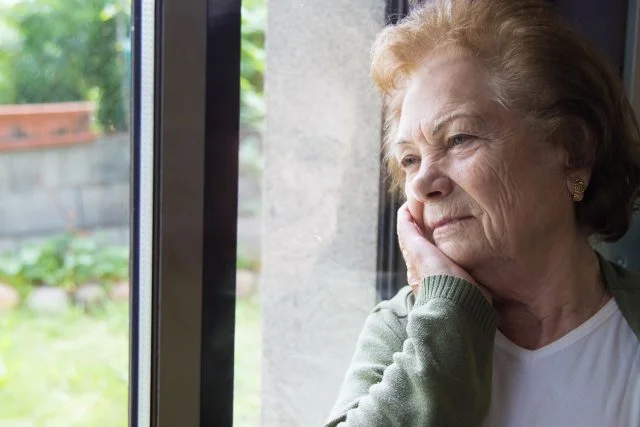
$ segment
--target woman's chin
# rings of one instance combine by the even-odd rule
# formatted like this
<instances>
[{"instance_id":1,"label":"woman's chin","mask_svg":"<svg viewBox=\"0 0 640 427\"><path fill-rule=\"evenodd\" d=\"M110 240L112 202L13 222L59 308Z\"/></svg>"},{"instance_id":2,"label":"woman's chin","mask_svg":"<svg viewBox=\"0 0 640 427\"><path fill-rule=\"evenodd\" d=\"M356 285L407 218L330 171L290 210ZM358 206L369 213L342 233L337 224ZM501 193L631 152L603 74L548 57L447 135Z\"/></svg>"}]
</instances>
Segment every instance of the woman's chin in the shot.
<instances>
[{"instance_id":1,"label":"woman's chin","mask_svg":"<svg viewBox=\"0 0 640 427\"><path fill-rule=\"evenodd\" d=\"M449 258L462 268L469 269L480 264L487 256L487 247L484 245L485 239L478 222L475 218L469 218L434 230L432 235L434 244Z\"/></svg>"},{"instance_id":2,"label":"woman's chin","mask_svg":"<svg viewBox=\"0 0 640 427\"><path fill-rule=\"evenodd\" d=\"M472 241L455 241L447 239L441 242L436 241L435 244L445 255L463 269L468 270L473 268L482 262L484 256L486 255L486 251L482 251L481 248L475 248Z\"/></svg>"}]
</instances>

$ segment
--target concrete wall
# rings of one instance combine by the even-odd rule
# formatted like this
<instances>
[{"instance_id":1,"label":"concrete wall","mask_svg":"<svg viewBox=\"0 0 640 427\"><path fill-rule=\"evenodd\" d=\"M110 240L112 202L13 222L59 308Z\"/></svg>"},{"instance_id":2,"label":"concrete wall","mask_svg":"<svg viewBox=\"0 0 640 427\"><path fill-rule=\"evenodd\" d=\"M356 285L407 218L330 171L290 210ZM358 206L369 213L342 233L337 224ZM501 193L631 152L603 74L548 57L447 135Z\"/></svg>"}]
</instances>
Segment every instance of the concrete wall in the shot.
<instances>
[{"instance_id":1,"label":"concrete wall","mask_svg":"<svg viewBox=\"0 0 640 427\"><path fill-rule=\"evenodd\" d=\"M98 240L106 244L127 245L129 240L130 170L130 139L127 133L102 138L92 143L23 151L0 152L0 251L16 249L26 243L62 233L66 230L76 229L96 232ZM248 155L241 153L240 162L238 234L240 251L244 258L252 260L260 258L260 172L254 164L260 155L258 147ZM243 149L258 142L247 139L243 144Z\"/></svg>"},{"instance_id":2,"label":"concrete wall","mask_svg":"<svg viewBox=\"0 0 640 427\"><path fill-rule=\"evenodd\" d=\"M25 151L0 152L0 250L12 249L26 241L38 239L72 229L103 230L111 242L126 243L128 238L130 141L127 133L102 138L92 143Z\"/></svg>"},{"instance_id":3,"label":"concrete wall","mask_svg":"<svg viewBox=\"0 0 640 427\"><path fill-rule=\"evenodd\" d=\"M374 36L383 27L385 2L381 0L338 0L314 1L270 0L267 47L267 118L264 151L263 208L263 266L261 288L263 307L263 426L318 426L325 420L334 401L366 316L375 303L375 290L381 102L369 80L369 52Z\"/></svg>"}]
</instances>

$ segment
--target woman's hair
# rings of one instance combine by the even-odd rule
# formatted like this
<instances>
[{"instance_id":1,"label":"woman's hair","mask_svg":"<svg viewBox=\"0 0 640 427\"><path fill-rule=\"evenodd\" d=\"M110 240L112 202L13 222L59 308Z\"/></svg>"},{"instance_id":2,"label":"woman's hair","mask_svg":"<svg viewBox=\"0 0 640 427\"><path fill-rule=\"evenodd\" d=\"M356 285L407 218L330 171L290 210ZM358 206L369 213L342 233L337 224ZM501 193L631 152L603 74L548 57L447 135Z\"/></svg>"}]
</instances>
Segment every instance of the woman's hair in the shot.
<instances>
[{"instance_id":1,"label":"woman's hair","mask_svg":"<svg viewBox=\"0 0 640 427\"><path fill-rule=\"evenodd\" d=\"M418 7L396 25L388 26L380 33L373 47L372 78L385 97L385 152L394 188L400 189L405 175L394 158L389 155L388 143L395 133L400 115L406 80L432 50L445 44L464 48L483 61L489 69L496 101L505 108L518 112L540 132L539 139L563 144L569 153L572 167L592 169L583 201L575 205L577 222L605 241L615 241L624 235L629 227L640 182L640 134L635 116L621 85L620 79L608 60L590 43L567 25L553 5L541 0L432 0Z\"/></svg>"}]
</instances>

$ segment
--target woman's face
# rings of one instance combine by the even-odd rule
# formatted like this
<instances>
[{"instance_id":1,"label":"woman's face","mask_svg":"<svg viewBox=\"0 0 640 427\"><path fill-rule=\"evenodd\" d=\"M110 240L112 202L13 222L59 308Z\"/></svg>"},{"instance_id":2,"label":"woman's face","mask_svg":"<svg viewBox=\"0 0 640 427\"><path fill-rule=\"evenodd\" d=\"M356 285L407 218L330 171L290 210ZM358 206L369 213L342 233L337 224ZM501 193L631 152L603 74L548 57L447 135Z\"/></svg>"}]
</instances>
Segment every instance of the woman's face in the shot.
<instances>
[{"instance_id":1,"label":"woman's face","mask_svg":"<svg viewBox=\"0 0 640 427\"><path fill-rule=\"evenodd\" d=\"M445 49L432 53L413 74L406 89L396 136L392 151L406 173L405 189L411 213L429 238L448 256L464 268L473 269L501 260L519 260L548 250L553 241L575 231L572 203L567 186L568 173L566 152L557 144L537 140L535 134L518 114L506 110L493 100L486 69L472 56L458 50Z\"/></svg>"}]
</instances>

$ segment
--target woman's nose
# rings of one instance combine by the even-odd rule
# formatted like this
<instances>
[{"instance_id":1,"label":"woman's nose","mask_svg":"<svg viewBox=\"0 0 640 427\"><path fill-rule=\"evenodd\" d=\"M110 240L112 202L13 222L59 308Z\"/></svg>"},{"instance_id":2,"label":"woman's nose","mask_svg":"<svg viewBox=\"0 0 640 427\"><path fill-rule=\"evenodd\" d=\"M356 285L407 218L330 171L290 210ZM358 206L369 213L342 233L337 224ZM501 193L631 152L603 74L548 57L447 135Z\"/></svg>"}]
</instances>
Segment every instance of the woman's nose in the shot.
<instances>
[{"instance_id":1,"label":"woman's nose","mask_svg":"<svg viewBox=\"0 0 640 427\"><path fill-rule=\"evenodd\" d=\"M445 197L450 194L453 188L453 184L450 178L445 174L433 167L423 163L418 174L414 176L411 182L411 188L416 199L423 202L431 202Z\"/></svg>"}]
</instances>

